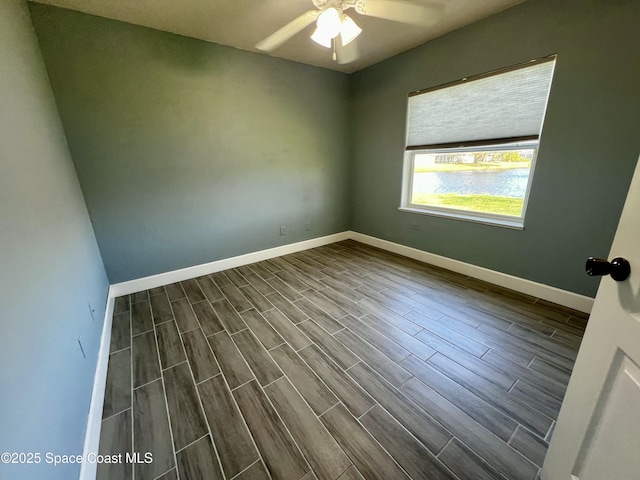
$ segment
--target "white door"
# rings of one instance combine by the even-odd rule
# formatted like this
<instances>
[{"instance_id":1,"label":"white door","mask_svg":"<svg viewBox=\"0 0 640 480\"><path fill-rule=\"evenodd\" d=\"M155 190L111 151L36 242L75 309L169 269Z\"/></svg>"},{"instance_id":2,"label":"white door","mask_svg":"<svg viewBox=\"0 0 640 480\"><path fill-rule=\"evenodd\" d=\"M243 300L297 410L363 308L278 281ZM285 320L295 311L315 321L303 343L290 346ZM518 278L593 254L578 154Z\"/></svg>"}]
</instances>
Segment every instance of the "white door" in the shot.
<instances>
[{"instance_id":1,"label":"white door","mask_svg":"<svg viewBox=\"0 0 640 480\"><path fill-rule=\"evenodd\" d=\"M551 442L541 475L543 480L640 480L640 165L639 161L628 195L609 257L625 257L631 264L631 274L626 281L614 281L610 276L602 279L591 315Z\"/></svg>"}]
</instances>

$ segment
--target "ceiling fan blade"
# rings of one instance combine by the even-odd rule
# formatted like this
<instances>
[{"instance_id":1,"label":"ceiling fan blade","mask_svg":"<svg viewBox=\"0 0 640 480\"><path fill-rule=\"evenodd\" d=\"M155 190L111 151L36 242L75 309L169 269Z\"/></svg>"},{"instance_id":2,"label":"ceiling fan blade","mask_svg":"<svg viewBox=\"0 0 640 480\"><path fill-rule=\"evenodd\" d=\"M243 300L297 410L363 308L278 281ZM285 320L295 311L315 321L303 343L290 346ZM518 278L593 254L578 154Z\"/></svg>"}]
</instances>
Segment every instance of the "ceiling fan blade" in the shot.
<instances>
[{"instance_id":1,"label":"ceiling fan blade","mask_svg":"<svg viewBox=\"0 0 640 480\"><path fill-rule=\"evenodd\" d=\"M357 44L357 40L352 41L344 47L341 41L338 37L335 41L336 53L336 60L338 64L346 64L351 63L359 58L360 56L359 50Z\"/></svg>"},{"instance_id":2,"label":"ceiling fan blade","mask_svg":"<svg viewBox=\"0 0 640 480\"><path fill-rule=\"evenodd\" d=\"M359 14L420 26L431 26L436 22L444 10L444 5L436 3L422 4L412 3L399 0L368 0L356 3L356 10Z\"/></svg>"},{"instance_id":3,"label":"ceiling fan blade","mask_svg":"<svg viewBox=\"0 0 640 480\"><path fill-rule=\"evenodd\" d=\"M318 10L311 10L306 12L272 34L257 44L256 48L263 51L270 51L274 50L295 35L314 22L318 17L321 12Z\"/></svg>"}]
</instances>

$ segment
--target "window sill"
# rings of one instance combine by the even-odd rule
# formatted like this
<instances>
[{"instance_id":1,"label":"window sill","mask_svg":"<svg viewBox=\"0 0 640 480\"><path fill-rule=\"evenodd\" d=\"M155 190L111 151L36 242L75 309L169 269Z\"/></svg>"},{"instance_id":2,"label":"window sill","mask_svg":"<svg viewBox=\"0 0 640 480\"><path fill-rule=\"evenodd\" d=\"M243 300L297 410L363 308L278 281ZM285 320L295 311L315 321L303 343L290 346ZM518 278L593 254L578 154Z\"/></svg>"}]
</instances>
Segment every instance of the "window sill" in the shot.
<instances>
[{"instance_id":1,"label":"window sill","mask_svg":"<svg viewBox=\"0 0 640 480\"><path fill-rule=\"evenodd\" d=\"M440 217L489 225L518 230L524 230L523 220L519 218L515 219L510 219L502 217L477 215L472 212L468 212L444 210L440 210L421 208L407 206L405 207L399 207L398 210L403 212Z\"/></svg>"}]
</instances>

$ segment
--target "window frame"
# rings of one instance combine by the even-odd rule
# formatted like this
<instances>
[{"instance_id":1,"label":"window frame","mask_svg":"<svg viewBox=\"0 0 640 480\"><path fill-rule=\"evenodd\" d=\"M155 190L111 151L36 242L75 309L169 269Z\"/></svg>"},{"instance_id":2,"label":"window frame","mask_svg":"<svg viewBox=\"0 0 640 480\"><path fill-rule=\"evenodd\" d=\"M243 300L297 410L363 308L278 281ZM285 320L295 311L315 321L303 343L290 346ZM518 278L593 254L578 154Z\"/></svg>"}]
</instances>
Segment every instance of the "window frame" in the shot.
<instances>
[{"instance_id":1,"label":"window frame","mask_svg":"<svg viewBox=\"0 0 640 480\"><path fill-rule=\"evenodd\" d=\"M517 137L471 140L427 145L409 144L410 120L410 113L408 108L405 127L406 137L403 166L400 205L398 210L407 212L473 222L519 230L523 230L539 150L539 146L550 97L558 55L551 54L546 56L521 63L466 77L442 84L414 91L408 94L408 98L439 90L444 89L525 68L542 63L553 62L544 110L542 114L540 130L536 135L529 135ZM456 208L436 206L418 205L411 202L412 198L414 166L415 155L422 153L451 153L477 151L516 150L530 147L534 149L523 205L522 212L520 217L482 212L477 212Z\"/></svg>"},{"instance_id":2,"label":"window frame","mask_svg":"<svg viewBox=\"0 0 640 480\"><path fill-rule=\"evenodd\" d=\"M489 145L465 146L446 148L406 149L404 159L402 193L400 211L467 221L520 230L524 230L524 221L529 200L539 147L539 140L530 140L525 142L509 143L500 143ZM413 195L413 179L415 168L415 155L429 153L442 153L446 154L455 153L490 151L506 151L519 149L533 149L534 151L527 182L522 211L520 217L484 212L479 212L449 207L416 204L412 203Z\"/></svg>"}]
</instances>

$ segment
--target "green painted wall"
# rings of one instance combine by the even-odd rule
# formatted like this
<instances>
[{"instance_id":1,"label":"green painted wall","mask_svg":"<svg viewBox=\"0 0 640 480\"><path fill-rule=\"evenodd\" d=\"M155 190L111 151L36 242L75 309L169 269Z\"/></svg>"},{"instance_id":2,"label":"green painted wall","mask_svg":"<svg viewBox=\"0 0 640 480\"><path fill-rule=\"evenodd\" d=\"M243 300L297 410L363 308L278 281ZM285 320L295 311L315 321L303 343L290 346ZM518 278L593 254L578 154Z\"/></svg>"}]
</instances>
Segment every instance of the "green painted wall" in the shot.
<instances>
[{"instance_id":1,"label":"green painted wall","mask_svg":"<svg viewBox=\"0 0 640 480\"><path fill-rule=\"evenodd\" d=\"M30 8L53 89L110 281L115 283L346 230L348 226L348 76L334 72L66 10L31 3ZM281 237L279 225L287 225L287 234ZM311 231L305 231L305 222L311 222Z\"/></svg>"},{"instance_id":2,"label":"green painted wall","mask_svg":"<svg viewBox=\"0 0 640 480\"><path fill-rule=\"evenodd\" d=\"M598 282L583 275L583 262L589 255L607 256L638 153L640 67L639 62L638 1L529 0L523 4L352 75L346 75L65 10L31 4L32 15L80 181L111 282L118 282L349 229L586 295L594 295ZM407 93L553 53L559 54L524 231L399 212ZM279 236L279 225L288 225L288 236ZM307 220L313 225L309 233L303 229ZM409 228L417 222L420 232Z\"/></svg>"},{"instance_id":3,"label":"green painted wall","mask_svg":"<svg viewBox=\"0 0 640 480\"><path fill-rule=\"evenodd\" d=\"M22 0L1 0L0 5L0 336L0 452L42 452L42 462L37 465L8 465L0 463L0 479L69 479L78 477L79 465L53 466L45 463L44 452L56 452L69 455L82 453L108 286L108 282L77 177L75 172L26 5ZM80 332L86 355L84 359L77 341ZM90 301L95 310L93 321L88 306Z\"/></svg>"},{"instance_id":4,"label":"green painted wall","mask_svg":"<svg viewBox=\"0 0 640 480\"><path fill-rule=\"evenodd\" d=\"M584 262L588 256L607 256L640 149L640 28L640 2L631 0L606 1L596 0L529 0L523 4L364 70L351 76L353 139L351 217L353 230L466 262L586 295L594 295L599 282L584 275ZM558 57L524 229L520 231L397 211L400 201L407 98L409 92L526 61L555 53ZM411 224L420 224L421 231L411 230Z\"/></svg>"}]
</instances>

